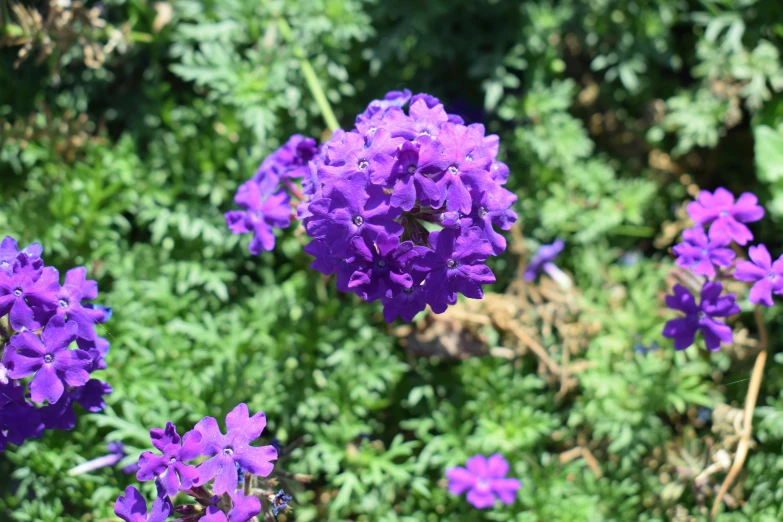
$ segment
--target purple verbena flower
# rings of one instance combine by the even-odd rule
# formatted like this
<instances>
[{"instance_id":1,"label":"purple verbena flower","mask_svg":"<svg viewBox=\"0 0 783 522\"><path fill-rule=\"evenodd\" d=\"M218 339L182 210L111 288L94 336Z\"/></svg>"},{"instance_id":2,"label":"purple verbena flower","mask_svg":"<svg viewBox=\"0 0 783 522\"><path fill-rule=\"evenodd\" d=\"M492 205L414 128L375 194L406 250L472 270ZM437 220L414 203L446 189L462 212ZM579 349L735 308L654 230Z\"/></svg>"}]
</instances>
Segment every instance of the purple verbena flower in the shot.
<instances>
[{"instance_id":1,"label":"purple verbena flower","mask_svg":"<svg viewBox=\"0 0 783 522\"><path fill-rule=\"evenodd\" d=\"M674 349L682 350L692 345L697 331L701 331L704 337L706 346L709 350L715 351L720 348L721 343L731 343L733 338L732 329L724 323L714 318L725 317L738 313L741 309L735 303L736 297L732 294L721 296L723 288L719 282L706 282L701 291L701 301L697 304L692 294L684 287L676 284L673 289L673 295L666 295L666 303L668 307L685 313L685 317L673 319L667 322L663 331L663 336L674 340Z\"/></svg>"},{"instance_id":2,"label":"purple verbena flower","mask_svg":"<svg viewBox=\"0 0 783 522\"><path fill-rule=\"evenodd\" d=\"M78 337L87 341L92 341L96 338L95 325L105 322L107 314L105 309L91 307L82 301L96 299L98 292L97 281L86 280L86 270L83 266L69 270L66 274L65 283L59 290L57 297L57 306L54 312L68 321L74 321L78 326Z\"/></svg>"},{"instance_id":3,"label":"purple verbena flower","mask_svg":"<svg viewBox=\"0 0 783 522\"><path fill-rule=\"evenodd\" d=\"M10 236L5 236L0 245L0 271L10 275L13 273L14 266L17 262L20 254L25 254L38 269L43 268L43 261L41 260L42 248L39 243L33 243L24 248L20 251L16 240Z\"/></svg>"},{"instance_id":4,"label":"purple verbena flower","mask_svg":"<svg viewBox=\"0 0 783 522\"><path fill-rule=\"evenodd\" d=\"M687 211L693 221L702 225L710 225L709 232L710 239L727 243L733 240L740 245L744 245L754 238L745 223L759 221L764 215L764 209L758 205L758 199L753 193L742 193L736 202L733 194L724 188L720 187L714 193L704 190L700 192L696 200L687 205Z\"/></svg>"},{"instance_id":5,"label":"purple verbena flower","mask_svg":"<svg viewBox=\"0 0 783 522\"><path fill-rule=\"evenodd\" d=\"M552 244L546 245L541 245L536 253L530 261L527 266L523 277L526 282L533 282L542 271L546 271L554 279L559 276L555 271L559 272L559 269L554 265L554 261L557 257L565 248L565 242L561 239L557 239ZM551 273L555 273L554 277Z\"/></svg>"},{"instance_id":6,"label":"purple verbena flower","mask_svg":"<svg viewBox=\"0 0 783 522\"><path fill-rule=\"evenodd\" d=\"M710 240L701 225L697 226L682 232L684 242L674 246L673 250L678 256L676 264L684 268L689 268L696 274L712 277L716 275L715 265L726 268L730 266L736 254L732 249L728 248L729 242L724 239Z\"/></svg>"},{"instance_id":7,"label":"purple verbena flower","mask_svg":"<svg viewBox=\"0 0 783 522\"><path fill-rule=\"evenodd\" d=\"M478 509L485 509L493 506L497 498L505 504L513 504L516 498L516 493L521 486L520 480L512 478L505 478L509 470L509 463L499 454L494 454L487 458L482 455L476 455L468 459L465 467L456 466L447 470L446 475L449 480L448 490L453 494L460 495L467 491L466 500Z\"/></svg>"},{"instance_id":8,"label":"purple verbena flower","mask_svg":"<svg viewBox=\"0 0 783 522\"><path fill-rule=\"evenodd\" d=\"M274 515L278 515L282 511L286 509L293 498L291 495L286 494L284 490L280 489L275 495L272 500L273 512Z\"/></svg>"},{"instance_id":9,"label":"purple verbena flower","mask_svg":"<svg viewBox=\"0 0 783 522\"><path fill-rule=\"evenodd\" d=\"M359 267L351 276L348 287L361 295L366 301L372 301L413 286L412 279L406 269L409 261L418 255L411 241L400 243L398 238L381 232L374 241L368 241L365 237L359 236L353 237L352 248L354 255L354 262L358 263Z\"/></svg>"},{"instance_id":10,"label":"purple verbena flower","mask_svg":"<svg viewBox=\"0 0 783 522\"><path fill-rule=\"evenodd\" d=\"M250 252L256 256L263 250L271 251L275 244L275 237L273 233L273 228L285 228L289 226L291 213L290 196L282 190L271 193L262 191L260 185L254 181L250 180L242 184L237 191L234 200L238 205L246 209L245 211L230 211L223 214L232 233L236 234L253 233L253 238L249 246Z\"/></svg>"},{"instance_id":11,"label":"purple verbena flower","mask_svg":"<svg viewBox=\"0 0 783 522\"><path fill-rule=\"evenodd\" d=\"M240 404L226 416L227 433L223 435L220 431L216 419L207 416L196 424L194 431L201 435L200 454L210 458L196 467L199 473L193 484L199 487L215 477L213 492L218 495L235 491L238 481L236 466L237 462L246 471L254 475L265 477L271 473L274 465L270 462L277 459L277 450L272 446L253 447L248 444L259 437L266 425L266 418L263 412L257 413L250 418L246 404Z\"/></svg>"},{"instance_id":12,"label":"purple verbena flower","mask_svg":"<svg viewBox=\"0 0 783 522\"><path fill-rule=\"evenodd\" d=\"M162 488L158 487L158 495L153 503L151 511L148 514L146 501L139 491L134 486L130 486L125 489L125 494L120 496L115 503L114 512L118 517L126 522L165 522L169 516L173 514L173 507L171 501Z\"/></svg>"},{"instance_id":13,"label":"purple verbena flower","mask_svg":"<svg viewBox=\"0 0 783 522\"><path fill-rule=\"evenodd\" d=\"M31 397L34 402L42 402L47 401L51 404L56 403L64 393L66 384L73 386L83 386L89 379L88 369L92 366L92 359L88 353L81 350L69 350L68 346L76 339L78 327L75 321L66 321L60 316L55 316L46 325L40 339L30 331L24 331L12 337L10 342L9 369L9 376L14 379L19 379L34 375L30 385Z\"/></svg>"},{"instance_id":14,"label":"purple verbena flower","mask_svg":"<svg viewBox=\"0 0 783 522\"><path fill-rule=\"evenodd\" d=\"M195 432L182 443L181 439L172 423L168 422L164 429L156 428L150 430L150 437L153 445L162 455L157 455L148 451L141 454L138 461L139 469L136 476L139 481L159 480L168 495L175 496L178 491L185 491L189 490L198 474L197 468L185 464L185 462L195 459L199 454L200 433Z\"/></svg>"},{"instance_id":15,"label":"purple verbena flower","mask_svg":"<svg viewBox=\"0 0 783 522\"><path fill-rule=\"evenodd\" d=\"M384 318L387 323L391 323L399 316L405 322L411 322L415 316L426 308L426 296L425 288L422 284L426 276L426 272L410 269L412 285L382 297L383 311Z\"/></svg>"},{"instance_id":16,"label":"purple verbena flower","mask_svg":"<svg viewBox=\"0 0 783 522\"><path fill-rule=\"evenodd\" d=\"M29 438L39 437L44 427L41 421L39 411L31 404L25 401L24 386L16 386L13 382L7 381L4 383L0 382L0 453L2 453L8 443L19 445Z\"/></svg>"},{"instance_id":17,"label":"purple verbena flower","mask_svg":"<svg viewBox=\"0 0 783 522\"><path fill-rule=\"evenodd\" d=\"M66 389L60 399L55 404L51 404L39 409L42 421L46 429L71 430L76 426L77 419L73 409L73 404L77 403L90 412L95 413L105 409L104 395L110 394L113 390L107 383L91 378L85 385Z\"/></svg>"},{"instance_id":18,"label":"purple verbena flower","mask_svg":"<svg viewBox=\"0 0 783 522\"><path fill-rule=\"evenodd\" d=\"M431 233L429 239L432 249L419 246L419 256L410 261L415 269L429 272L425 281L427 302L435 313L443 313L448 306L456 303L458 291L469 298L479 299L483 297L482 285L494 283L495 277L491 270L484 263L488 256L492 254L492 248L488 241L484 239L478 227L472 227L460 234L452 229L445 229Z\"/></svg>"},{"instance_id":19,"label":"purple verbena flower","mask_svg":"<svg viewBox=\"0 0 783 522\"><path fill-rule=\"evenodd\" d=\"M741 261L737 263L734 275L734 279L754 283L749 294L750 303L772 306L773 302L772 293L778 295L783 293L783 255L773 262L769 252L764 244L748 248L751 261Z\"/></svg>"},{"instance_id":20,"label":"purple verbena flower","mask_svg":"<svg viewBox=\"0 0 783 522\"><path fill-rule=\"evenodd\" d=\"M43 323L36 317L35 308L42 310L53 310L57 305L57 295L60 289L58 271L51 267L44 267L37 279L31 279L29 272L21 272L10 275L0 271L0 317L10 313L10 326L16 330L26 329L31 330L38 330ZM21 254L22 259L27 256L25 254Z\"/></svg>"}]
</instances>

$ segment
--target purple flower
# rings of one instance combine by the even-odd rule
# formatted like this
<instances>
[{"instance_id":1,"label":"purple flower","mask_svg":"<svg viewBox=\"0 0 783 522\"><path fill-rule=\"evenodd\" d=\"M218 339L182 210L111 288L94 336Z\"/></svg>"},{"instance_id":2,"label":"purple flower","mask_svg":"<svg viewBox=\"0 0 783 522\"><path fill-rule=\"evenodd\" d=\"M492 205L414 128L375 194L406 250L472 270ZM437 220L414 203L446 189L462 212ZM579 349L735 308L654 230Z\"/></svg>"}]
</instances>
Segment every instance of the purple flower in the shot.
<instances>
[{"instance_id":1,"label":"purple flower","mask_svg":"<svg viewBox=\"0 0 783 522\"><path fill-rule=\"evenodd\" d=\"M362 236L354 237L352 243L355 260L361 266L352 274L348 287L368 301L372 301L412 286L412 279L406 270L407 265L410 260L418 255L411 240L401 243L396 236L390 236L381 232L373 243Z\"/></svg>"},{"instance_id":2,"label":"purple flower","mask_svg":"<svg viewBox=\"0 0 783 522\"><path fill-rule=\"evenodd\" d=\"M107 368L105 360L110 348L110 344L108 340L100 336L96 336L91 341L80 337L76 341L79 348L89 353L93 362L90 372Z\"/></svg>"},{"instance_id":3,"label":"purple flower","mask_svg":"<svg viewBox=\"0 0 783 522\"><path fill-rule=\"evenodd\" d=\"M412 283L411 287L402 289L382 297L383 311L384 320L388 323L392 323L399 315L405 323L412 321L415 316L426 308L426 296L425 288L422 284L426 276L426 272L411 270Z\"/></svg>"},{"instance_id":4,"label":"purple flower","mask_svg":"<svg viewBox=\"0 0 783 522\"><path fill-rule=\"evenodd\" d=\"M235 491L238 481L236 466L237 462L246 471L254 475L265 477L271 473L273 466L271 462L277 459L277 450L272 446L253 447L248 444L259 437L266 425L265 413L259 412L250 418L246 404L240 404L226 416L227 433L223 435L220 431L216 419L207 416L196 424L194 431L201 434L200 453L211 458L200 464L197 469L199 473L193 484L199 487L215 477L213 492L217 495Z\"/></svg>"},{"instance_id":5,"label":"purple flower","mask_svg":"<svg viewBox=\"0 0 783 522\"><path fill-rule=\"evenodd\" d=\"M696 223L704 225L710 224L709 237L715 241L722 241L727 244L732 240L742 245L753 239L753 235L744 223L759 221L764 215L764 209L758 205L757 197L751 193L743 193L736 202L732 193L721 187L716 190L713 194L708 191L701 191L696 200L688 204L687 211L690 216Z\"/></svg>"},{"instance_id":6,"label":"purple flower","mask_svg":"<svg viewBox=\"0 0 783 522\"><path fill-rule=\"evenodd\" d=\"M362 234L374 241L380 233L399 237L404 229L396 220L400 215L400 210L389 206L390 197L379 187L370 186L365 189L357 187L350 191L336 188L331 198L322 198L311 203L308 208L313 215L304 221L305 227L309 235L315 239L323 239L331 244L331 248L338 256L346 253L353 237Z\"/></svg>"},{"instance_id":7,"label":"purple flower","mask_svg":"<svg viewBox=\"0 0 783 522\"><path fill-rule=\"evenodd\" d=\"M343 143L333 143L327 152L331 157L340 159L330 165L323 165L319 173L319 178L328 189L324 191L324 196L331 197L331 188L338 188L343 186L344 180L355 180L355 184L365 183L372 178L385 178L389 176L395 162L393 155L404 140L400 138L394 138L385 130L379 130L366 140L363 136L355 132L345 133Z\"/></svg>"},{"instance_id":8,"label":"purple flower","mask_svg":"<svg viewBox=\"0 0 783 522\"><path fill-rule=\"evenodd\" d=\"M19 254L25 254L39 271L43 266L43 261L40 259L42 254L42 246L38 243L32 243L20 251L16 240L10 236L5 236L0 245L0 271L10 275L13 273L14 266L17 262Z\"/></svg>"},{"instance_id":9,"label":"purple flower","mask_svg":"<svg viewBox=\"0 0 783 522\"><path fill-rule=\"evenodd\" d=\"M41 328L41 321L36 319L33 306L44 310L51 310L57 306L57 294L60 288L58 271L51 267L44 267L37 279L32 279L27 271L9 275L4 272L0 271L0 316L10 313L10 325L16 330L26 329L35 330ZM25 254L19 255L24 258Z\"/></svg>"},{"instance_id":10,"label":"purple flower","mask_svg":"<svg viewBox=\"0 0 783 522\"><path fill-rule=\"evenodd\" d=\"M333 245L324 240L317 239L312 241L304 247L304 252L315 257L311 264L311 268L320 272L326 275L336 274L337 286L338 290L345 292L352 291L349 287L350 279L355 269L346 259L344 253L335 252Z\"/></svg>"},{"instance_id":11,"label":"purple flower","mask_svg":"<svg viewBox=\"0 0 783 522\"><path fill-rule=\"evenodd\" d=\"M668 307L685 313L685 317L673 319L667 322L663 331L664 337L674 339L674 349L683 350L693 344L696 332L700 330L703 334L707 348L713 351L720 349L721 342L730 343L733 337L731 328L722 322L715 320L716 317L727 317L737 313L741 310L735 303L735 297L732 293L721 297L722 285L716 282L706 282L701 291L701 302L697 305L692 294L684 287L676 284L673 289L674 295L666 295L666 303Z\"/></svg>"},{"instance_id":12,"label":"purple flower","mask_svg":"<svg viewBox=\"0 0 783 522\"><path fill-rule=\"evenodd\" d=\"M710 240L701 225L683 231L684 242L674 246L673 250L678 256L676 264L684 268L689 268L696 274L712 277L716 276L715 265L726 268L730 266L735 256L735 252L727 247L729 242L721 239L717 240Z\"/></svg>"},{"instance_id":13,"label":"purple flower","mask_svg":"<svg viewBox=\"0 0 783 522\"><path fill-rule=\"evenodd\" d=\"M96 338L95 325L105 322L107 314L105 309L90 307L81 301L95 299L99 291L95 281L86 279L86 270L83 266L69 270L66 274L65 283L58 292L56 314L69 321L75 321L78 326L78 337L87 341L92 341Z\"/></svg>"},{"instance_id":14,"label":"purple flower","mask_svg":"<svg viewBox=\"0 0 783 522\"><path fill-rule=\"evenodd\" d=\"M75 321L66 322L61 316L55 316L47 324L40 339L30 331L24 331L11 338L9 359L10 365L9 377L19 379L34 375L30 385L32 401L41 403L45 400L52 404L57 402L63 394L66 384L73 386L83 386L89 379L88 369L93 365L90 355L82 350L68 350L68 346L75 340L78 327Z\"/></svg>"},{"instance_id":15,"label":"purple flower","mask_svg":"<svg viewBox=\"0 0 783 522\"><path fill-rule=\"evenodd\" d=\"M194 479L199 475L195 467L183 463L192 460L199 455L199 449L200 436L197 432L186 439L185 444L181 444L181 439L172 423L167 421L165 429L155 428L150 430L150 437L153 445L162 455L156 455L149 451L141 454L138 461L139 469L136 476L139 481L159 480L168 495L175 496L178 491L186 491L190 489Z\"/></svg>"},{"instance_id":16,"label":"purple flower","mask_svg":"<svg viewBox=\"0 0 783 522\"><path fill-rule=\"evenodd\" d=\"M509 463L499 454L494 454L487 458L482 455L476 455L468 459L465 467L454 467L447 470L446 475L449 480L448 490L453 494L460 495L467 491L467 501L478 509L485 509L493 506L497 498L506 505L514 503L517 491L521 486L520 480L512 478L505 478L509 470Z\"/></svg>"},{"instance_id":17,"label":"purple flower","mask_svg":"<svg viewBox=\"0 0 783 522\"><path fill-rule=\"evenodd\" d=\"M252 254L257 255L263 250L271 251L275 244L275 238L272 227L281 228L289 227L291 213L290 196L282 190L272 193L262 191L260 185L254 181L250 180L242 184L238 189L234 199L235 203L248 210L226 212L224 216L231 232L235 234L253 233L253 239L248 247Z\"/></svg>"},{"instance_id":18,"label":"purple flower","mask_svg":"<svg viewBox=\"0 0 783 522\"><path fill-rule=\"evenodd\" d=\"M443 155L442 159L447 166L439 178L438 183L444 191L446 196L446 207L448 211L459 211L465 214L470 213L472 206L472 199L469 191L471 187L482 189L487 187L488 171L492 159L482 156L479 150L483 142L467 127L447 122L441 129L438 139L443 148Z\"/></svg>"},{"instance_id":19,"label":"purple flower","mask_svg":"<svg viewBox=\"0 0 783 522\"><path fill-rule=\"evenodd\" d=\"M482 231L485 237L490 243L495 255L501 254L506 248L506 241L504 237L493 229L493 225L503 230L510 230L518 216L510 208L517 199L516 195L501 187L497 187L490 192L481 191L481 196L473 198L474 206L470 215L465 218L464 226L468 227L474 225L478 226Z\"/></svg>"},{"instance_id":20,"label":"purple flower","mask_svg":"<svg viewBox=\"0 0 783 522\"><path fill-rule=\"evenodd\" d=\"M492 248L488 241L482 237L481 230L477 227L472 227L460 234L452 229L445 229L431 233L429 239L432 249L419 247L420 256L412 260L413 269L429 272L425 282L427 302L435 313L443 313L448 306L456 303L458 291L469 298L479 299L483 297L482 285L495 282L494 273L483 263L492 252Z\"/></svg>"},{"instance_id":21,"label":"purple flower","mask_svg":"<svg viewBox=\"0 0 783 522\"><path fill-rule=\"evenodd\" d=\"M749 299L751 303L769 306L773 305L772 293L779 294L783 293L783 255L773 262L765 245L759 245L749 247L749 255L752 261L741 261L737 263L733 278L741 281L754 282L749 294Z\"/></svg>"},{"instance_id":22,"label":"purple flower","mask_svg":"<svg viewBox=\"0 0 783 522\"><path fill-rule=\"evenodd\" d=\"M423 139L418 142L404 142L388 177L383 173L376 173L371 178L373 183L384 186L393 190L390 204L395 207L399 207L406 211L412 210L417 201L422 205L437 207L441 206L442 194L440 189L431 177L441 172L447 167L443 158L440 147L437 143L429 139Z\"/></svg>"},{"instance_id":23,"label":"purple flower","mask_svg":"<svg viewBox=\"0 0 783 522\"><path fill-rule=\"evenodd\" d=\"M275 180L269 191L274 190L281 179L302 177L307 174L307 165L315 156L317 152L317 145L313 138L305 137L299 134L293 134L288 141L265 159L252 179L264 187L267 180Z\"/></svg>"},{"instance_id":24,"label":"purple flower","mask_svg":"<svg viewBox=\"0 0 783 522\"><path fill-rule=\"evenodd\" d=\"M135 487L130 486L125 489L125 495L121 495L117 500L115 504L114 511L118 517L126 522L165 522L168 517L173 514L173 507L171 501L162 488L158 487L158 495L153 503L152 508L148 515L146 500Z\"/></svg>"},{"instance_id":25,"label":"purple flower","mask_svg":"<svg viewBox=\"0 0 783 522\"><path fill-rule=\"evenodd\" d=\"M528 264L524 274L524 280L528 282L533 282L541 271L551 272L551 266L556 268L553 262L557 257L565 248L565 241L558 239L550 245L541 245L538 250Z\"/></svg>"}]
</instances>

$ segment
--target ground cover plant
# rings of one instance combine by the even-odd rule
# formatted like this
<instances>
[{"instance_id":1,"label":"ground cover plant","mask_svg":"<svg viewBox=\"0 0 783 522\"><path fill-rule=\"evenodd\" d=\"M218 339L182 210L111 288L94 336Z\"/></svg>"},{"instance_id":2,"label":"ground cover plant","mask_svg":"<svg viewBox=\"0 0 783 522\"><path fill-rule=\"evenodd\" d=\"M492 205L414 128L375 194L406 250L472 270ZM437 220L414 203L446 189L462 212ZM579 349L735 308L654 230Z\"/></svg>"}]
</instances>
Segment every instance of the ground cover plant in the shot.
<instances>
[{"instance_id":1,"label":"ground cover plant","mask_svg":"<svg viewBox=\"0 0 783 522\"><path fill-rule=\"evenodd\" d=\"M774 0L624 0L375 2L370 0L44 1L0 0L0 339L0 519L17 521L158 520L552 521L781 520L783 485L779 300L783 179L783 4Z\"/></svg>"}]
</instances>

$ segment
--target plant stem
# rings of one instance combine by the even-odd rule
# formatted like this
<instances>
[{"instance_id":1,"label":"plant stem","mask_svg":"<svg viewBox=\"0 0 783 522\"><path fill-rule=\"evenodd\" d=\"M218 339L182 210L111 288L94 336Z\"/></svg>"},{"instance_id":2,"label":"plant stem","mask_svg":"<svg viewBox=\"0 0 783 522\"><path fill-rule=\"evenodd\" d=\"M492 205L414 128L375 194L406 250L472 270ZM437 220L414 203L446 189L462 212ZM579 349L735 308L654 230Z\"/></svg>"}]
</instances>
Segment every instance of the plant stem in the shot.
<instances>
[{"instance_id":1,"label":"plant stem","mask_svg":"<svg viewBox=\"0 0 783 522\"><path fill-rule=\"evenodd\" d=\"M752 428L752 420L767 357L768 338L763 319L761 306L757 305L754 313L759 333L759 344L761 349L755 361L751 376L745 404L741 437L737 447L734 461L723 483L716 496L710 515L710 520L715 521L723 499L732 483L742 468L747 455Z\"/></svg>"},{"instance_id":2,"label":"plant stem","mask_svg":"<svg viewBox=\"0 0 783 522\"><path fill-rule=\"evenodd\" d=\"M301 70L309 89L319 108L325 123L329 130L334 131L340 128L339 124L324 91L310 62L307 58L303 49L293 42L293 37L291 28L285 19L279 17L278 22L279 28L284 38L288 43L293 45L293 50L294 54L300 61Z\"/></svg>"}]
</instances>

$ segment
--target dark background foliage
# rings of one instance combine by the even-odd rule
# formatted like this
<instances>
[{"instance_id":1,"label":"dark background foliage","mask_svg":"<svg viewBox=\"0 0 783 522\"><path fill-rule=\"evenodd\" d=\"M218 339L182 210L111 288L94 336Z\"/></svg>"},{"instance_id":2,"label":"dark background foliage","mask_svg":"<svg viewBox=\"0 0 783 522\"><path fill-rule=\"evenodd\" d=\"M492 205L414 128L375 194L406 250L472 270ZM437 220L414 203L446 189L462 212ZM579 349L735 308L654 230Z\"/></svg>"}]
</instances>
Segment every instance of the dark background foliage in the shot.
<instances>
[{"instance_id":1,"label":"dark background foliage","mask_svg":"<svg viewBox=\"0 0 783 522\"><path fill-rule=\"evenodd\" d=\"M129 461L149 446L148 429L172 421L185 430L206 414L221 418L240 401L268 414L268 435L286 442L306 438L286 464L289 471L314 475L313 482L294 491L300 502L285 520L436 521L704 520L737 446L732 421L744 400L757 335L746 298L735 324L737 343L713 355L695 347L676 355L659 332L670 315L662 305L671 263L667 250L685 224L682 203L700 188L756 192L769 213L753 230L776 256L783 251L777 230L783 211L783 4L777 0L458 0L381 2L360 0L108 0L96 3L0 1L3 34L0 61L0 234L43 243L47 263L64 270L84 264L115 312L104 333L113 343L104 377L115 388L104 414L81 413L76 431L50 433L0 456L0 518L18 521L101 520L111 518L113 499L135 479L113 468L71 478L66 470L104 453L106 440L121 440L129 447ZM244 239L228 234L222 218L238 185L294 131L321 137L326 127L300 69L300 57L309 57L343 128L368 102L395 88L439 95L447 108L501 136L501 156L509 165L524 235L492 266L499 277L493 291L519 301L517 266L537 245L562 236L570 245L558 263L574 276L579 312L567 316L579 329L572 358L585 363L574 386L565 390L532 356L499 357L510 338L494 321L476 330L484 356L456 358L421 355L399 336L409 333L383 323L379 307L336 292L334 284L309 269L302 231L294 227L282 233L276 251L251 258ZM755 417L754 445L722 521L773 521L783 519L783 426L778 324L774 308L767 313L772 352ZM523 484L516 504L480 513L444 490L443 470L478 452L502 452ZM535 333L552 356L563 354L564 337L543 327ZM532 303L529 327L554 309ZM441 323L419 317L420 331Z\"/></svg>"}]
</instances>

